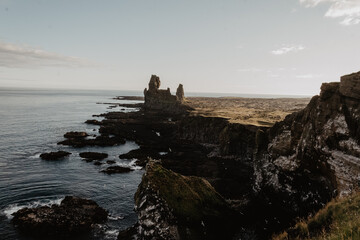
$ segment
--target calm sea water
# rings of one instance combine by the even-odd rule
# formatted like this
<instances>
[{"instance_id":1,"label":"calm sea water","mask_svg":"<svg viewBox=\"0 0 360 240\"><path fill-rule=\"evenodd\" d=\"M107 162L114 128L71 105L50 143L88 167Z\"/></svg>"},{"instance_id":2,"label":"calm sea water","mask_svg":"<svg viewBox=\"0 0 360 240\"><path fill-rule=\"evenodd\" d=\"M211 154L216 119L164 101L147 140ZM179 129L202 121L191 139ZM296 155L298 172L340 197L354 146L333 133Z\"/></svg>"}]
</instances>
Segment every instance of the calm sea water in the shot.
<instances>
[{"instance_id":1,"label":"calm sea water","mask_svg":"<svg viewBox=\"0 0 360 240\"><path fill-rule=\"evenodd\" d=\"M18 90L0 89L0 239L4 240L23 239L31 239L19 234L10 222L11 213L25 206L38 206L59 203L64 196L73 195L93 199L101 206L109 211L111 215L107 224L101 226L105 234L94 238L101 239L115 239L119 229L127 228L136 222L137 217L133 210L134 203L133 197L143 174L143 170L137 169L131 173L108 175L99 172L105 166L96 166L81 160L78 154L84 151L94 151L105 152L109 154L108 159L116 160L119 165L134 165L131 161L119 160L118 155L139 147L133 142L126 142L126 144L112 147L88 147L79 149L55 144L63 139L63 134L68 131L85 131L92 134L97 134L98 127L83 123L88 119L93 119L92 115L121 109L106 109L110 105L96 104L100 102L122 102L110 98L121 95L137 95L141 93L114 91L92 91ZM40 153L58 150L65 150L73 153L68 158L57 161L44 161L39 158Z\"/></svg>"},{"instance_id":2,"label":"calm sea water","mask_svg":"<svg viewBox=\"0 0 360 240\"><path fill-rule=\"evenodd\" d=\"M5 240L21 239L31 239L19 234L10 222L12 213L23 207L31 207L58 203L67 195L73 195L93 199L101 206L109 211L111 215L108 222L101 226L105 234L93 238L98 239L115 239L119 229L125 229L136 222L137 217L133 210L133 196L141 180L143 170L139 169L127 174L120 174L108 175L98 172L107 165L99 167L81 160L79 153L85 151L92 151L105 152L109 154L108 159L116 160L119 165L133 166L133 162L118 159L118 155L139 147L135 143L129 141L123 145L111 147L88 147L79 149L55 144L63 139L63 133L70 131L85 131L91 134L98 134L98 127L83 123L88 119L93 119L92 115L112 111L120 111L121 108L107 109L109 105L96 103L103 102L121 102L110 98L121 95L141 95L141 92L110 91L34 90L0 89L0 239ZM73 153L68 158L57 161L44 161L39 158L40 153L58 150L65 150ZM191 93L187 96L209 96L213 97L228 96L224 94ZM251 95L238 94L242 97L285 97L283 96Z\"/></svg>"}]
</instances>

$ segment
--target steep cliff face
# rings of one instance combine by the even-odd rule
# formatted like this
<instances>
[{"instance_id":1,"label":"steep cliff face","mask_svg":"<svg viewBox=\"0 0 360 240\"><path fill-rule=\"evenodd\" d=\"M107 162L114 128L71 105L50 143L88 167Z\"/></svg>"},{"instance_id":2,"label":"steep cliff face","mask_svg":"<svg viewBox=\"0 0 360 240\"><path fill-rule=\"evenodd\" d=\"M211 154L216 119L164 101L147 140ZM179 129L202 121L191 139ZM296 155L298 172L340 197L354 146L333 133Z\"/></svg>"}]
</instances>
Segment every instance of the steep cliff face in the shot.
<instances>
[{"instance_id":1,"label":"steep cliff face","mask_svg":"<svg viewBox=\"0 0 360 240\"><path fill-rule=\"evenodd\" d=\"M158 162L152 160L147 164L145 173L135 196L135 209L139 216L136 232L137 239L218 239L219 236L227 236L230 229L232 217L235 216L225 201L205 179L197 177L187 177L173 172L162 167Z\"/></svg>"},{"instance_id":2,"label":"steep cliff face","mask_svg":"<svg viewBox=\"0 0 360 240\"><path fill-rule=\"evenodd\" d=\"M321 207L334 196L348 194L358 186L360 178L360 162L359 129L360 105L359 90L360 82L359 73L342 77L341 83L324 83L321 87L321 94L312 98L309 104L304 110L290 115L282 122L278 123L266 132L258 134L259 145L254 157L254 172L255 176L254 189L262 206L267 209L266 214L277 218L280 223L287 221L296 216L306 215L310 211ZM269 210L266 206L271 206L274 211Z\"/></svg>"}]
</instances>

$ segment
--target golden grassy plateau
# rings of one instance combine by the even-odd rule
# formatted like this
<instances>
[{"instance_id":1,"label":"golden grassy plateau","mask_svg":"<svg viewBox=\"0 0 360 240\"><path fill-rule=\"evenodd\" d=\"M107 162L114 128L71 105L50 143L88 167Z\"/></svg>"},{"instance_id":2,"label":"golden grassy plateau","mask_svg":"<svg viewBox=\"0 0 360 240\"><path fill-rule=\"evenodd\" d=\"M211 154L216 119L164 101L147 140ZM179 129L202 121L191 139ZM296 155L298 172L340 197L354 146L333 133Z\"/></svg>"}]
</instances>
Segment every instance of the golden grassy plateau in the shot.
<instances>
[{"instance_id":1,"label":"golden grassy plateau","mask_svg":"<svg viewBox=\"0 0 360 240\"><path fill-rule=\"evenodd\" d=\"M230 97L221 97L217 98L211 97L186 97L186 104L195 109L191 114L196 115L212 117L221 117L229 119L230 122L260 126L271 126L276 122L283 120L287 115L300 110L306 107L310 100L310 98L252 98Z\"/></svg>"}]
</instances>

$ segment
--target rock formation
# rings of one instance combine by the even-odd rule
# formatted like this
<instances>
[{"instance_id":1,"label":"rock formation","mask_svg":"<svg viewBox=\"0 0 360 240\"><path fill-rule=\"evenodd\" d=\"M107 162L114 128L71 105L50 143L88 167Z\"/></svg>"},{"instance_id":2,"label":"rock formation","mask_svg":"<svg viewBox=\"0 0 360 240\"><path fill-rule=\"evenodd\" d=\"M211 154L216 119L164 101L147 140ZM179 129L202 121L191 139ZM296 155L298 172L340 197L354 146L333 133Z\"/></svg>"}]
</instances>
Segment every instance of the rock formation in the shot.
<instances>
[{"instance_id":1,"label":"rock formation","mask_svg":"<svg viewBox=\"0 0 360 240\"><path fill-rule=\"evenodd\" d=\"M58 151L56 152L43 153L40 155L40 159L41 158L45 160L57 160L65 157L71 154L70 152L62 151Z\"/></svg>"},{"instance_id":2,"label":"rock formation","mask_svg":"<svg viewBox=\"0 0 360 240\"><path fill-rule=\"evenodd\" d=\"M177 101L182 102L186 99L185 98L183 86L184 85L180 84L179 85L176 92Z\"/></svg>"},{"instance_id":3,"label":"rock formation","mask_svg":"<svg viewBox=\"0 0 360 240\"><path fill-rule=\"evenodd\" d=\"M170 88L164 89L160 89L160 79L157 75L152 75L149 84L149 89L145 88L144 91L144 98L145 100L144 105L145 109L152 110L161 110L170 112L174 112L184 110L183 106L181 104L184 100L184 92L182 84L179 85L176 95L171 95Z\"/></svg>"},{"instance_id":4,"label":"rock formation","mask_svg":"<svg viewBox=\"0 0 360 240\"><path fill-rule=\"evenodd\" d=\"M66 196L60 205L53 205L50 207L45 206L36 208L24 208L14 213L13 223L22 231L30 235L38 237L66 237L68 238L74 235L89 232L95 223L102 223L106 221L108 213L95 202L91 200L83 199L76 197Z\"/></svg>"},{"instance_id":5,"label":"rock formation","mask_svg":"<svg viewBox=\"0 0 360 240\"><path fill-rule=\"evenodd\" d=\"M226 237L230 231L234 214L225 201L205 179L197 177L186 177L163 168L158 162L151 160L146 167L146 171L135 195L135 209L138 213L139 217L136 227L136 231L128 231L128 233L136 234L136 239L219 239L219 237Z\"/></svg>"},{"instance_id":6,"label":"rock formation","mask_svg":"<svg viewBox=\"0 0 360 240\"><path fill-rule=\"evenodd\" d=\"M347 75L341 77L340 88L340 93L344 96L356 99L360 99L360 72L356 72L358 73L355 73Z\"/></svg>"},{"instance_id":7,"label":"rock formation","mask_svg":"<svg viewBox=\"0 0 360 240\"><path fill-rule=\"evenodd\" d=\"M260 199L264 199L263 206L268 206L263 209L270 216L276 216L278 221L285 222L288 217L292 218L321 207L333 197L347 195L359 187L360 175L360 105L358 92L360 84L359 73L343 76L340 83L324 83L321 87L320 96L314 96L307 107L301 111L287 116L285 120L276 124L267 131L258 136L262 143L257 148L254 159L254 173L255 179L254 188ZM268 211L272 209L278 213Z\"/></svg>"}]
</instances>

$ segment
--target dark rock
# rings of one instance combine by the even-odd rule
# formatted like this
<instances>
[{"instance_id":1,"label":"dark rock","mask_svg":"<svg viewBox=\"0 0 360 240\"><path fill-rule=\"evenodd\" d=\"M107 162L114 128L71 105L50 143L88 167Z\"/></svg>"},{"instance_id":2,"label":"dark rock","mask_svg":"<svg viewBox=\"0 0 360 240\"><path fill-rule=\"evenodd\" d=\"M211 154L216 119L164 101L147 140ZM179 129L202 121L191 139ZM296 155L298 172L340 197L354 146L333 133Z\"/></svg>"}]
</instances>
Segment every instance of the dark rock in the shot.
<instances>
[{"instance_id":1,"label":"dark rock","mask_svg":"<svg viewBox=\"0 0 360 240\"><path fill-rule=\"evenodd\" d=\"M101 172L109 174L120 173L127 173L132 171L134 170L128 167L115 166L111 166L107 168L106 169L101 171Z\"/></svg>"},{"instance_id":2,"label":"dark rock","mask_svg":"<svg viewBox=\"0 0 360 240\"><path fill-rule=\"evenodd\" d=\"M67 138L83 138L88 136L89 135L85 132L66 132L68 133L64 134L64 137Z\"/></svg>"},{"instance_id":3,"label":"dark rock","mask_svg":"<svg viewBox=\"0 0 360 240\"><path fill-rule=\"evenodd\" d=\"M64 151L59 151L55 152L43 153L40 155L40 159L41 158L45 160L55 160L66 157L67 156L71 154L71 153Z\"/></svg>"},{"instance_id":4,"label":"dark rock","mask_svg":"<svg viewBox=\"0 0 360 240\"><path fill-rule=\"evenodd\" d=\"M99 125L101 125L101 121L97 121L99 120L91 119L93 120L89 120L85 121L86 124Z\"/></svg>"},{"instance_id":5,"label":"dark rock","mask_svg":"<svg viewBox=\"0 0 360 240\"><path fill-rule=\"evenodd\" d=\"M117 162L113 160L107 160L106 163L109 164L115 164Z\"/></svg>"},{"instance_id":6,"label":"dark rock","mask_svg":"<svg viewBox=\"0 0 360 240\"><path fill-rule=\"evenodd\" d=\"M92 152L83 152L79 154L80 156L80 157L88 159L96 160L100 160L104 159L108 157L108 154L104 153Z\"/></svg>"},{"instance_id":7,"label":"dark rock","mask_svg":"<svg viewBox=\"0 0 360 240\"><path fill-rule=\"evenodd\" d=\"M24 208L14 213L14 217L12 221L20 230L32 236L41 237L46 237L72 236L89 232L95 223L102 223L106 221L108 213L95 202L94 201L70 196L66 196L60 205L53 205L50 207L45 206L36 208Z\"/></svg>"},{"instance_id":8,"label":"dark rock","mask_svg":"<svg viewBox=\"0 0 360 240\"><path fill-rule=\"evenodd\" d=\"M177 90L177 95L172 95L169 88L165 89L160 89L160 79L156 75L152 75L149 84L149 89L145 88L144 93L144 100L145 98L144 106L146 110L160 110L168 112L185 112L190 108L182 104L184 99L184 95L183 86L180 84Z\"/></svg>"},{"instance_id":9,"label":"dark rock","mask_svg":"<svg viewBox=\"0 0 360 240\"><path fill-rule=\"evenodd\" d=\"M99 161L95 161L94 164L94 165L99 166L103 164L103 163Z\"/></svg>"},{"instance_id":10,"label":"dark rock","mask_svg":"<svg viewBox=\"0 0 360 240\"><path fill-rule=\"evenodd\" d=\"M179 85L176 92L177 101L182 102L186 99L185 98L183 86L184 85L180 84Z\"/></svg>"},{"instance_id":11,"label":"dark rock","mask_svg":"<svg viewBox=\"0 0 360 240\"><path fill-rule=\"evenodd\" d=\"M227 239L232 232L231 230L235 215L224 200L205 179L197 177L186 177L166 169L154 161L150 161L147 165L146 170L141 183L135 195L135 208L139 217L137 225L137 231L130 229L126 232L122 232L123 235L136 232L139 239Z\"/></svg>"},{"instance_id":12,"label":"dark rock","mask_svg":"<svg viewBox=\"0 0 360 240\"><path fill-rule=\"evenodd\" d=\"M339 89L340 83L336 82L331 82L333 83L323 83L321 86L321 90L320 97L325 100L326 99L327 99L337 92Z\"/></svg>"},{"instance_id":13,"label":"dark rock","mask_svg":"<svg viewBox=\"0 0 360 240\"><path fill-rule=\"evenodd\" d=\"M356 72L358 73L355 73L347 75L341 77L340 88L340 93L345 96L357 99L360 99L360 72Z\"/></svg>"}]
</instances>

